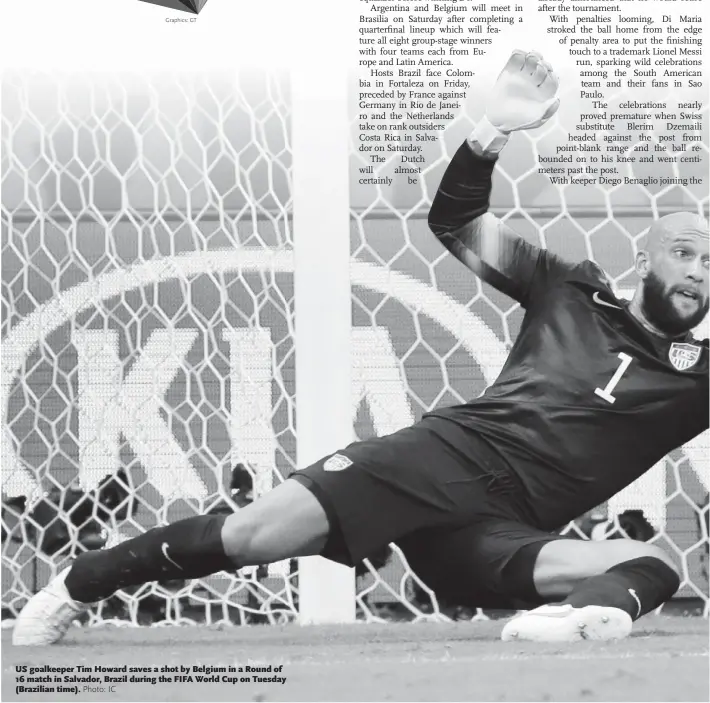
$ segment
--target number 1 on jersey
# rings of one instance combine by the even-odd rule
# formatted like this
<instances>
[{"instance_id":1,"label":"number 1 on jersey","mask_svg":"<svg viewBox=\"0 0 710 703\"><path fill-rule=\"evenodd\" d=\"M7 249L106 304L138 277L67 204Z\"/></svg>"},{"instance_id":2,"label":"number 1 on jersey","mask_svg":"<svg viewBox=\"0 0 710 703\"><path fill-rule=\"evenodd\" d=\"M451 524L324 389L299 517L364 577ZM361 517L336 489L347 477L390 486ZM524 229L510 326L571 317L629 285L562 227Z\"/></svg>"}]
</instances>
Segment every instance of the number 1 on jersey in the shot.
<instances>
[{"instance_id":1,"label":"number 1 on jersey","mask_svg":"<svg viewBox=\"0 0 710 703\"><path fill-rule=\"evenodd\" d=\"M632 360L632 357L625 353L622 352L618 354L618 358L621 359L621 363L611 379L604 389L598 388L594 389L596 394L613 405L616 399L612 394L612 392L629 366Z\"/></svg>"}]
</instances>

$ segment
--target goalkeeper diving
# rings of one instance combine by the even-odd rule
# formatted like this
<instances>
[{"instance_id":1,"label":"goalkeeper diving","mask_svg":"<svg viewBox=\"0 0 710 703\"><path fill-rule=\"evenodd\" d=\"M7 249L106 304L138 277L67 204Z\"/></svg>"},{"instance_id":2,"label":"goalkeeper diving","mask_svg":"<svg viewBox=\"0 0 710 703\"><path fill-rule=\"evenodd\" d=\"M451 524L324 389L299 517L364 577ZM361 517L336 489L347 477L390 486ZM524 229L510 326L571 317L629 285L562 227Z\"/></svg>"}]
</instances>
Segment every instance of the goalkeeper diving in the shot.
<instances>
[{"instance_id":1,"label":"goalkeeper diving","mask_svg":"<svg viewBox=\"0 0 710 703\"><path fill-rule=\"evenodd\" d=\"M351 567L391 542L400 545L415 572L441 597L476 606L526 609L503 626L502 639L559 642L618 639L630 634L632 622L662 604L676 592L681 581L674 560L658 545L632 540L586 541L564 538L554 531L625 488L670 452L708 428L708 342L694 339L692 332L708 311L708 224L698 213L678 212L653 221L634 259L638 282L631 302L617 298L604 272L592 261L573 264L529 243L488 211L492 175L511 132L542 126L558 110L558 78L538 53L513 52L487 99L486 115L456 152L443 177L428 218L433 235L474 274L520 303L526 312L522 326L499 378L480 396L467 403L430 412L418 423L391 435L354 443L296 473L270 492L233 514L198 516L153 529L110 549L84 553L30 600L17 619L12 639L17 646L58 642L78 615L117 590L156 580L194 578L299 556L320 555Z\"/></svg>"}]
</instances>

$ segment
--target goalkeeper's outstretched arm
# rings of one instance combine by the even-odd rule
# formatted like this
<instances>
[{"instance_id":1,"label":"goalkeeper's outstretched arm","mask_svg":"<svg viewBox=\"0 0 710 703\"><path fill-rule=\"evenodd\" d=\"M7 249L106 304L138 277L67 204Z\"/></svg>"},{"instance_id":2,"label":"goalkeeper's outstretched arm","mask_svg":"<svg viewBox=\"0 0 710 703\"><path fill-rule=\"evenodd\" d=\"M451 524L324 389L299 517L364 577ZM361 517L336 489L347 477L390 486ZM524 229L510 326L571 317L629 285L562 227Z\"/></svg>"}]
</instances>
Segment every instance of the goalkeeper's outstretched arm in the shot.
<instances>
[{"instance_id":1,"label":"goalkeeper's outstretched arm","mask_svg":"<svg viewBox=\"0 0 710 703\"><path fill-rule=\"evenodd\" d=\"M488 212L492 175L499 152L504 147L511 132L541 126L556 111L559 103L556 97L558 82L551 68L538 54L515 51L500 74L487 106L486 115L471 135L458 150L445 173L429 213L429 226L442 243L460 260L485 281L524 304L538 266L540 250L522 239L514 231Z\"/></svg>"}]
</instances>

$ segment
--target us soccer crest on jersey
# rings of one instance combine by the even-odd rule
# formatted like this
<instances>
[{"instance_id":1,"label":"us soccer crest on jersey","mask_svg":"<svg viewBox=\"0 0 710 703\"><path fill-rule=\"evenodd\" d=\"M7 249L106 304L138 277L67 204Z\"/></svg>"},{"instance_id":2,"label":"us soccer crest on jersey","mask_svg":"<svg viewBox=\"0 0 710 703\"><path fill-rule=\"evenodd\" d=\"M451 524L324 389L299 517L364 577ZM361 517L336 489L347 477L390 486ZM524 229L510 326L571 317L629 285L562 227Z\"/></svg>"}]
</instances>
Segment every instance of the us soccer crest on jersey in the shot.
<instances>
[{"instance_id":1,"label":"us soccer crest on jersey","mask_svg":"<svg viewBox=\"0 0 710 703\"><path fill-rule=\"evenodd\" d=\"M344 470L353 464L351 460L341 454L335 454L326 461L323 465L323 470L332 472Z\"/></svg>"},{"instance_id":2,"label":"us soccer crest on jersey","mask_svg":"<svg viewBox=\"0 0 710 703\"><path fill-rule=\"evenodd\" d=\"M675 368L679 371L686 371L694 366L700 358L701 348L697 345L685 343L673 343L669 350L669 359Z\"/></svg>"}]
</instances>

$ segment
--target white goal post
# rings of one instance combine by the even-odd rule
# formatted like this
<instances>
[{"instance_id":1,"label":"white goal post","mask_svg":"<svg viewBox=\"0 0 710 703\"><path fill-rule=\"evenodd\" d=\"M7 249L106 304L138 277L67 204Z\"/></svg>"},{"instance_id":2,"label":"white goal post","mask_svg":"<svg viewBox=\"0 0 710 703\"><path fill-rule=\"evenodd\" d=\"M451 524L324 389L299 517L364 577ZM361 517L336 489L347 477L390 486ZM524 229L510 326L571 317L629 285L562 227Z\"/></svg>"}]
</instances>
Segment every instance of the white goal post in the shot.
<instances>
[{"instance_id":1,"label":"white goal post","mask_svg":"<svg viewBox=\"0 0 710 703\"><path fill-rule=\"evenodd\" d=\"M337 61L323 62L323 54L332 58L336 55L316 41L317 50L305 66L300 64L293 74L293 90L295 311L297 450L299 467L303 468L352 442L350 357L351 317L348 166L349 156L347 86ZM304 624L331 622L354 622L356 614L354 570L319 557L299 559L299 621Z\"/></svg>"}]
</instances>

